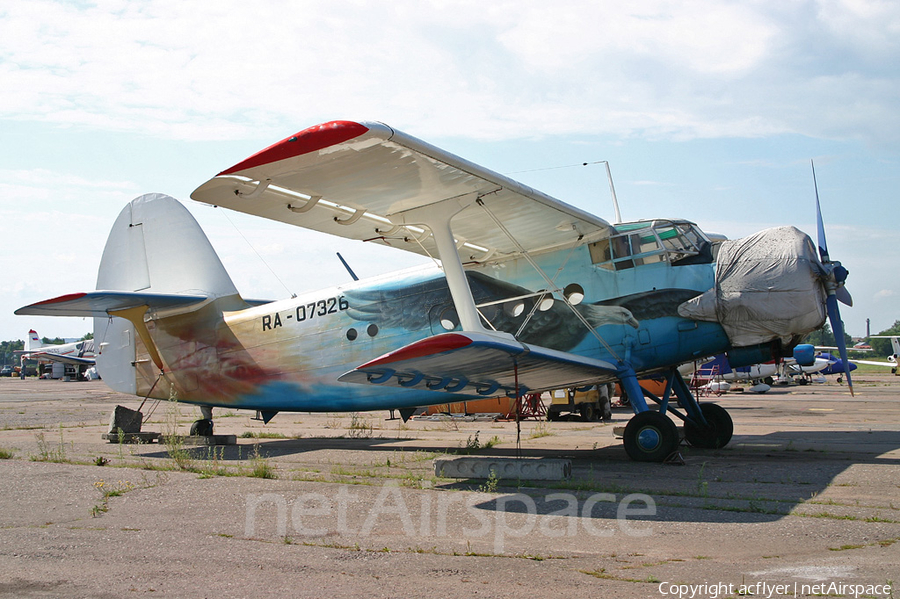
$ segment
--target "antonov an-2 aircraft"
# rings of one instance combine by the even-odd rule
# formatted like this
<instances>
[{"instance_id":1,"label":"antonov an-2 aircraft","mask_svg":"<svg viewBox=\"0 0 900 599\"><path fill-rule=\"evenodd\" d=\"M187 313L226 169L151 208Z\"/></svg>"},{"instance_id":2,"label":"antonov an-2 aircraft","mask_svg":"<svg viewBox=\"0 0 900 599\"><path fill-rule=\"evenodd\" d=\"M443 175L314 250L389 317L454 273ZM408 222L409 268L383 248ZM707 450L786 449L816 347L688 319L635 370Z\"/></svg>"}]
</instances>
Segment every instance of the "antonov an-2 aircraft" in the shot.
<instances>
[{"instance_id":1,"label":"antonov an-2 aircraft","mask_svg":"<svg viewBox=\"0 0 900 599\"><path fill-rule=\"evenodd\" d=\"M683 220L661 219L613 225L522 184L379 123L335 121L305 129L223 171L191 193L194 200L364 242L376 243L434 258L441 264L351 283L271 303L255 304L242 299L199 226L179 202L160 193L140 196L125 207L114 224L101 261L96 291L67 295L21 308L16 314L94 316L98 371L111 388L145 397L171 398L200 405L205 418L197 423L209 434L213 406L258 410L267 422L279 411L358 411L397 408L405 418L418 406L620 381L636 413L625 428L624 445L630 458L662 462L678 448L679 434L669 413L684 421L685 438L694 446L719 448L730 441L733 421L720 405L695 402L675 366L725 351L734 365L757 363L788 355L804 335L822 325L828 311L837 339L844 339L835 298L846 299L845 269L828 258L820 216L819 251L807 235L790 226L771 229L740 240L713 243L695 224ZM664 373L668 382L658 409L648 407L637 378ZM669 404L673 392L684 412Z\"/></svg>"}]
</instances>

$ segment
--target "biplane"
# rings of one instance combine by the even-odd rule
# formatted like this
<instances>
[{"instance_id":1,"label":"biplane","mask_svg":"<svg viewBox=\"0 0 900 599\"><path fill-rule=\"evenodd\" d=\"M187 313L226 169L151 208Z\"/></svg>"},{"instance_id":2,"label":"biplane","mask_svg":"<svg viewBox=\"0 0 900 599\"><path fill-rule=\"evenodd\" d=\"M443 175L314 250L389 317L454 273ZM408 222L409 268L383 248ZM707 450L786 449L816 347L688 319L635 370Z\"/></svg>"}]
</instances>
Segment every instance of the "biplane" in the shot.
<instances>
[{"instance_id":1,"label":"biplane","mask_svg":"<svg viewBox=\"0 0 900 599\"><path fill-rule=\"evenodd\" d=\"M684 422L684 437L694 446L719 448L728 443L734 430L730 416L718 404L697 402L675 367L682 363L727 351L733 365L760 363L786 354L829 315L837 338L844 339L836 299L847 301L845 268L828 258L820 212L818 245L794 227L777 227L740 240L712 240L696 224L682 219L658 219L614 224L380 123L335 121L305 129L220 172L191 193L192 200L362 242L379 244L433 258L433 264L266 303L247 301L241 296L196 221L177 200L162 194L142 195L128 204L115 221L101 260L96 290L58 297L21 308L16 314L93 316L99 374L114 389L144 397L176 399L201 406L200 432L212 433L212 407L257 410L266 422L282 411L357 411L397 408L406 419L416 407L475 398L510 396L619 381L628 394L634 413L625 430L624 444L629 457L642 461L664 461L681 442L673 417ZM643 394L639 377L665 376L664 395ZM297 269L315 269L318 265L297 259Z\"/></svg>"}]
</instances>

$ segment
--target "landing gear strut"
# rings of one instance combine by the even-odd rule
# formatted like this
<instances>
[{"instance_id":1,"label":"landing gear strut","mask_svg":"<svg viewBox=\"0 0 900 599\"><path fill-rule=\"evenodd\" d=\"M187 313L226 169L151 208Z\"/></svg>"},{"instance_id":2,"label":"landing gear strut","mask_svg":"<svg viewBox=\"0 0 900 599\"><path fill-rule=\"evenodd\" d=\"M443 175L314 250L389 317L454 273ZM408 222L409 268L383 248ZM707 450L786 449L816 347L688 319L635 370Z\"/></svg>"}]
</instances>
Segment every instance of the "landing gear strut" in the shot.
<instances>
[{"instance_id":1,"label":"landing gear strut","mask_svg":"<svg viewBox=\"0 0 900 599\"><path fill-rule=\"evenodd\" d=\"M717 404L707 403L699 404L677 370L673 369L668 373L666 388L661 400L640 387L633 369L624 364L617 375L623 388L630 398L635 415L628 423L624 432L624 444L627 454L636 461L663 462L677 451L680 439L677 427L667 414L669 412L684 422L684 437L693 447L717 449L724 447L731 440L733 433L733 422L726 410ZM674 391L678 405L684 409L684 414L669 405L670 397ZM644 394L660 406L658 411L649 408L645 400Z\"/></svg>"}]
</instances>

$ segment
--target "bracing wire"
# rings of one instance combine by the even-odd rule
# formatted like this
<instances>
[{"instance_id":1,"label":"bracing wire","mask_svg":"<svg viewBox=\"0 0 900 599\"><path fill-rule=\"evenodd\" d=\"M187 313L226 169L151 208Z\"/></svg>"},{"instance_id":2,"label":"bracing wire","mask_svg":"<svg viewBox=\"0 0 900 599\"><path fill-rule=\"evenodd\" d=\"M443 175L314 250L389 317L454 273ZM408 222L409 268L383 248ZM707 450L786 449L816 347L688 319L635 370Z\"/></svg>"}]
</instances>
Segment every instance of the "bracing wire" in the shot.
<instances>
[{"instance_id":1,"label":"bracing wire","mask_svg":"<svg viewBox=\"0 0 900 599\"><path fill-rule=\"evenodd\" d=\"M221 212L229 223L233 226L235 230L242 238L265 266L275 278L290 295L293 299L296 295L283 281L274 270L256 249L243 233L229 217L226 210L222 210Z\"/></svg>"}]
</instances>

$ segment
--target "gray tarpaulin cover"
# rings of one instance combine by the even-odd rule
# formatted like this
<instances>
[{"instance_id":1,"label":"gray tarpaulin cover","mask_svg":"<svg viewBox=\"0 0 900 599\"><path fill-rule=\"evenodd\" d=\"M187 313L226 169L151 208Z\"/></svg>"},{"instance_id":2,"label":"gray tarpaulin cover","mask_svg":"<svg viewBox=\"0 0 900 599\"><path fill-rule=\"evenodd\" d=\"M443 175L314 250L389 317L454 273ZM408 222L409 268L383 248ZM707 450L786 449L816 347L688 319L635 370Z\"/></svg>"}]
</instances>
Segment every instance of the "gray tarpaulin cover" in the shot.
<instances>
[{"instance_id":1,"label":"gray tarpaulin cover","mask_svg":"<svg viewBox=\"0 0 900 599\"><path fill-rule=\"evenodd\" d=\"M764 343L779 337L784 343L789 343L793 334L806 330L811 331L821 326L825 320L825 292L820 278L824 273L811 238L794 227L779 227L765 230L748 237L723 242L718 252L715 287L679 306L678 312L682 317L698 320L718 322L723 326L733 346L740 347Z\"/></svg>"}]
</instances>

